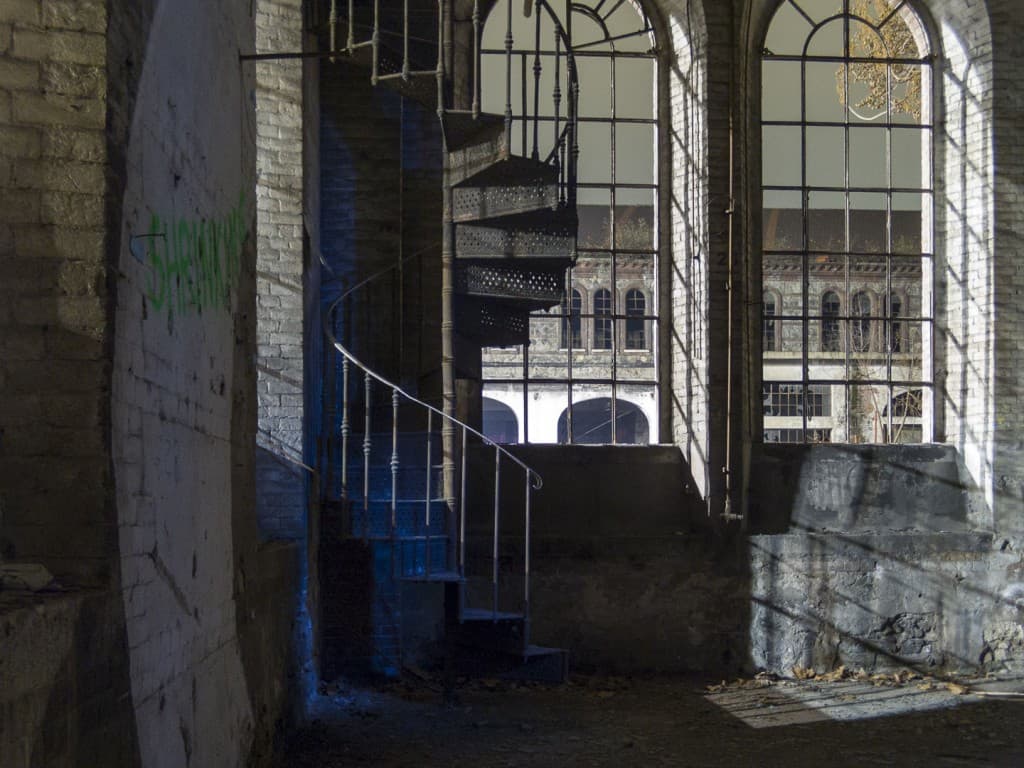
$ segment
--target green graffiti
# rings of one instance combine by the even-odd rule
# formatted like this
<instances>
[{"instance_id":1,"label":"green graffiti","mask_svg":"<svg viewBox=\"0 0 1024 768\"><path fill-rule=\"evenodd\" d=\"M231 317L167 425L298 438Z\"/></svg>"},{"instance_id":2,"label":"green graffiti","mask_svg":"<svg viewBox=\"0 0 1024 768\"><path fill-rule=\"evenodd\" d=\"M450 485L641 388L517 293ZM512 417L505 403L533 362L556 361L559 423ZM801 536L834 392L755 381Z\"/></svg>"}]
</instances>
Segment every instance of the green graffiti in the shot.
<instances>
[{"instance_id":1,"label":"green graffiti","mask_svg":"<svg viewBox=\"0 0 1024 768\"><path fill-rule=\"evenodd\" d=\"M183 316L208 310L230 310L233 291L241 268L241 253L247 230L245 223L245 196L243 192L237 205L226 216L216 219L163 219L155 213L151 218L150 233L164 233L163 238L150 238L146 253L150 271L145 297L157 313L166 308L168 312Z\"/></svg>"}]
</instances>

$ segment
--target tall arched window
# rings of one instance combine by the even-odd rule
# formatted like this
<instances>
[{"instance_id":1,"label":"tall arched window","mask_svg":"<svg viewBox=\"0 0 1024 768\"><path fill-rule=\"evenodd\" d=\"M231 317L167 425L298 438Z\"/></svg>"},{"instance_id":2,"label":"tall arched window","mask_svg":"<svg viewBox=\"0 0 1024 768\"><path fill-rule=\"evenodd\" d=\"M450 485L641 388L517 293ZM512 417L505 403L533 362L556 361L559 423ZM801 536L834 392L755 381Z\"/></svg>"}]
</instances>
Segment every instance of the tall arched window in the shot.
<instances>
[{"instance_id":1,"label":"tall arched window","mask_svg":"<svg viewBox=\"0 0 1024 768\"><path fill-rule=\"evenodd\" d=\"M637 289L630 289L626 295L626 332L625 345L628 350L641 350L646 349L645 317L646 311L646 300L643 292Z\"/></svg>"},{"instance_id":2,"label":"tall arched window","mask_svg":"<svg viewBox=\"0 0 1024 768\"><path fill-rule=\"evenodd\" d=\"M870 347L871 323L871 300L866 292L861 291L854 294L851 304L851 334L852 350L856 352L867 352Z\"/></svg>"},{"instance_id":3,"label":"tall arched window","mask_svg":"<svg viewBox=\"0 0 1024 768\"><path fill-rule=\"evenodd\" d=\"M613 348L612 296L610 291L606 289L600 289L594 293L593 306L594 322L593 348L603 350Z\"/></svg>"},{"instance_id":4,"label":"tall arched window","mask_svg":"<svg viewBox=\"0 0 1024 768\"><path fill-rule=\"evenodd\" d=\"M931 53L925 26L908 0L784 0L774 13L763 44L761 118L764 221L773 223L772 235L763 239L764 288L786 291L786 305L800 308L785 320L802 323L801 344L793 344L791 365L782 365L776 357L763 369L765 382L830 386L837 404L829 425L834 442L881 442L893 434L885 403L891 402L894 390L920 389L925 399L932 397L922 337L931 337L932 313L922 279L932 273L932 182ZM774 275L799 273L802 279L777 286L770 283ZM873 312L870 295L884 297ZM820 324L820 342L814 345L814 325ZM871 343L872 330L888 343ZM895 291L908 301L891 303ZM902 354L910 345L922 355Z\"/></svg>"},{"instance_id":5,"label":"tall arched window","mask_svg":"<svg viewBox=\"0 0 1024 768\"><path fill-rule=\"evenodd\" d=\"M821 352L835 352L840 350L840 339L839 324L840 302L838 294L832 291L828 291L822 296L821 303Z\"/></svg>"},{"instance_id":6,"label":"tall arched window","mask_svg":"<svg viewBox=\"0 0 1024 768\"><path fill-rule=\"evenodd\" d=\"M902 312L902 300L898 294L892 293L889 298L889 316L888 339L888 348L890 352L897 353L902 352L902 326L899 320Z\"/></svg>"},{"instance_id":7,"label":"tall arched window","mask_svg":"<svg viewBox=\"0 0 1024 768\"><path fill-rule=\"evenodd\" d=\"M776 351L778 347L776 317L779 311L778 300L774 292L766 291L763 295L762 328L762 350L765 352L772 352Z\"/></svg>"},{"instance_id":8,"label":"tall arched window","mask_svg":"<svg viewBox=\"0 0 1024 768\"><path fill-rule=\"evenodd\" d=\"M580 290L572 289L567 297L563 299L562 310L564 316L562 321L561 336L561 348L583 349L581 316L582 312L582 296Z\"/></svg>"},{"instance_id":9,"label":"tall arched window","mask_svg":"<svg viewBox=\"0 0 1024 768\"><path fill-rule=\"evenodd\" d=\"M613 411L627 398L658 403L658 345L651 341L659 336L658 268L659 152L657 45L652 24L640 0L529 0L494 0L486 20L481 45L482 111L511 117L511 151L548 157L558 132L564 131L571 92L566 76L570 64L565 41L571 34L570 50L578 77L579 159L577 259L565 281L595 301L582 303L580 334L585 352L575 345L575 319L539 310L530 315L530 344L518 349L483 349L484 391L521 391L526 440L554 440L555 426L547 414L566 411L567 441L576 439L572 411L579 401L606 397ZM642 285L643 310L640 316L636 297L630 305L629 290ZM619 418L611 419L610 442L621 442ZM539 56L534 54L538 35L543 44ZM540 116L538 131L534 131L534 116ZM657 422L650 439L658 441Z\"/></svg>"}]
</instances>

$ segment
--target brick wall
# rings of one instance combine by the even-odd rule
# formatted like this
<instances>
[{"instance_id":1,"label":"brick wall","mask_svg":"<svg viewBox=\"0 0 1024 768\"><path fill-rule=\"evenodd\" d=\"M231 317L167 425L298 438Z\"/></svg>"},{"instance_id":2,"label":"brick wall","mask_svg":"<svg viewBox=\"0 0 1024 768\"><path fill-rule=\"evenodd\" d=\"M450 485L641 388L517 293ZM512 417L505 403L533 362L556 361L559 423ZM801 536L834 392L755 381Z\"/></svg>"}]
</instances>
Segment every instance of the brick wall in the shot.
<instances>
[{"instance_id":1,"label":"brick wall","mask_svg":"<svg viewBox=\"0 0 1024 768\"><path fill-rule=\"evenodd\" d=\"M274 60L256 64L257 220L257 293L259 453L257 508L265 538L301 538L304 530L306 487L305 471L293 462L306 460L303 438L304 413L303 402L304 366L303 308L303 165L302 60ZM259 53L294 52L303 49L303 16L301 0L260 0L256 7L256 48Z\"/></svg>"},{"instance_id":2,"label":"brick wall","mask_svg":"<svg viewBox=\"0 0 1024 768\"><path fill-rule=\"evenodd\" d=\"M106 88L106 8L101 1L66 3L18 0L0 5L0 182L4 201L0 209L0 524L0 557L43 562L66 583L99 584L107 580L115 533L111 520L109 461L104 427L110 378L104 359L108 337L106 324L109 293L105 258Z\"/></svg>"}]
</instances>

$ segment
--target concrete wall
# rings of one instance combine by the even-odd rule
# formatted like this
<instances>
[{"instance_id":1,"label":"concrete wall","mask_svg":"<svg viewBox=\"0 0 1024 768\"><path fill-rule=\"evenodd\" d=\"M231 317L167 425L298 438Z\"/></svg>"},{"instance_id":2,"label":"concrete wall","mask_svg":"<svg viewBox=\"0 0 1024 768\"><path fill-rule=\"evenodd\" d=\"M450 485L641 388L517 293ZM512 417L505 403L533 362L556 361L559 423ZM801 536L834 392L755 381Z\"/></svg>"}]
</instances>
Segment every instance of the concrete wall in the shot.
<instances>
[{"instance_id":1,"label":"concrete wall","mask_svg":"<svg viewBox=\"0 0 1024 768\"><path fill-rule=\"evenodd\" d=\"M0 161L5 201L0 219L0 290L9 291L0 324L3 445L0 449L4 557L45 562L68 591L53 595L1 592L0 765L259 765L269 763L275 735L291 715L297 696L296 650L302 563L295 545L262 545L255 511L256 377L256 136L254 71L237 56L254 48L255 22L247 5L233 2L157 2L18 0L0 8Z\"/></svg>"}]
</instances>

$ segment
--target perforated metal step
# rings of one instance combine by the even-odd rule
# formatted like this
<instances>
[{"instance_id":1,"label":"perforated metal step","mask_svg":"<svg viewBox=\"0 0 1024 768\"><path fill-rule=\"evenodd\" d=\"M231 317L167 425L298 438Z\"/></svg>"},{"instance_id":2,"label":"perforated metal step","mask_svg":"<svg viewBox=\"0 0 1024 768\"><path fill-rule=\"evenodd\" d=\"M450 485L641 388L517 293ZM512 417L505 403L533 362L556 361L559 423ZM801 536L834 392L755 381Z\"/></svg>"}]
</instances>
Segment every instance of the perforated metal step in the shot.
<instances>
[{"instance_id":1,"label":"perforated metal step","mask_svg":"<svg viewBox=\"0 0 1024 768\"><path fill-rule=\"evenodd\" d=\"M529 341L529 318L528 311L520 307L498 300L456 295L455 320L457 332L465 338L482 347L504 347L524 344Z\"/></svg>"},{"instance_id":2,"label":"perforated metal step","mask_svg":"<svg viewBox=\"0 0 1024 768\"><path fill-rule=\"evenodd\" d=\"M456 228L456 257L463 259L498 259L507 257L530 259L557 259L562 261L564 266L570 266L574 257L576 243L577 221L575 212L567 209L536 211L532 213L498 217L471 224L458 224Z\"/></svg>"},{"instance_id":3,"label":"perforated metal step","mask_svg":"<svg viewBox=\"0 0 1024 768\"><path fill-rule=\"evenodd\" d=\"M566 267L559 264L552 264L548 261L534 261L516 259L507 261L488 260L477 262L466 261L457 263L455 289L457 293L471 296L513 300L518 301L524 309L533 310L549 308L560 303L565 293Z\"/></svg>"}]
</instances>

